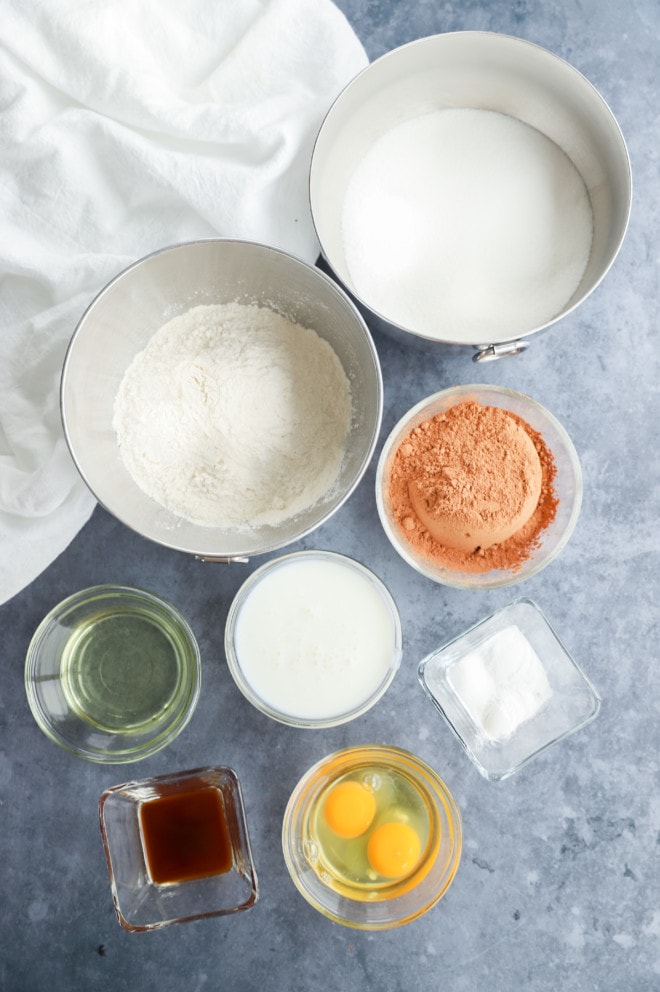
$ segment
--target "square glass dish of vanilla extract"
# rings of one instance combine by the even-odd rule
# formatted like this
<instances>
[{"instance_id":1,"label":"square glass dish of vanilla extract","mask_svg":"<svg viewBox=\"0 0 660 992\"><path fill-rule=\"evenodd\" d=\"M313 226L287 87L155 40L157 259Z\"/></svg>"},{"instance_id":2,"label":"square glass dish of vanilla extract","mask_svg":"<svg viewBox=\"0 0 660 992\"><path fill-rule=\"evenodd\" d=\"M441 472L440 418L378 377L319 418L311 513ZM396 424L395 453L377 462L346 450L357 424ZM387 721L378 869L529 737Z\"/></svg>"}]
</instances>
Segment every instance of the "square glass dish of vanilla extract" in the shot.
<instances>
[{"instance_id":1,"label":"square glass dish of vanilla extract","mask_svg":"<svg viewBox=\"0 0 660 992\"><path fill-rule=\"evenodd\" d=\"M116 915L122 927L130 931L154 930L172 924L249 909L258 899L258 883L251 853L240 783L233 769L207 767L114 786L104 792L99 803L100 822Z\"/></svg>"},{"instance_id":2,"label":"square glass dish of vanilla extract","mask_svg":"<svg viewBox=\"0 0 660 992\"><path fill-rule=\"evenodd\" d=\"M599 694L564 646L538 606L529 599L519 599L481 621L422 660L417 674L424 690L444 717L481 774L491 780L505 779L547 748L584 726L596 717L600 708Z\"/></svg>"}]
</instances>

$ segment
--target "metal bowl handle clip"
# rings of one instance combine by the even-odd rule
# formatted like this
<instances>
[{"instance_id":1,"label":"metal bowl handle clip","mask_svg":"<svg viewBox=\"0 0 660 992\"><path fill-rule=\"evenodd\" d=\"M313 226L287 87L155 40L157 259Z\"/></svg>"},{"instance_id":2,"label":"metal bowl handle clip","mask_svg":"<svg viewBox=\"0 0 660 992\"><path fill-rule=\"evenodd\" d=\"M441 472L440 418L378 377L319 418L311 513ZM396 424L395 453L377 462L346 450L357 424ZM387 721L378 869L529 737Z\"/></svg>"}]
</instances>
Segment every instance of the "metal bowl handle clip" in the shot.
<instances>
[{"instance_id":1,"label":"metal bowl handle clip","mask_svg":"<svg viewBox=\"0 0 660 992\"><path fill-rule=\"evenodd\" d=\"M492 344L479 349L472 357L472 361L476 363L483 362L494 361L503 358L515 356L526 350L529 346L529 341L521 339L516 341L503 344Z\"/></svg>"}]
</instances>

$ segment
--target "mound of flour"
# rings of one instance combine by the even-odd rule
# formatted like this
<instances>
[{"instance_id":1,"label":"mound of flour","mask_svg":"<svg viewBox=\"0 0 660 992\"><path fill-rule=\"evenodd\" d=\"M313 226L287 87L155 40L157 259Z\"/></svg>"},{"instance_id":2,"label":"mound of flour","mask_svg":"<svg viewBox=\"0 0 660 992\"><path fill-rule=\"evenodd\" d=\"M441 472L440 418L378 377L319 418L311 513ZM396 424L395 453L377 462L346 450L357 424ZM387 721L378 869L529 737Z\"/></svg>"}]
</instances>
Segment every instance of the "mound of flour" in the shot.
<instances>
[{"instance_id":1,"label":"mound of flour","mask_svg":"<svg viewBox=\"0 0 660 992\"><path fill-rule=\"evenodd\" d=\"M132 478L146 494L178 516L200 525L228 527L275 525L312 505L332 487L340 469L351 416L350 384L332 347L312 330L305 329L264 306L231 304L197 306L160 327L127 369L116 395L113 422L121 456Z\"/></svg>"}]
</instances>

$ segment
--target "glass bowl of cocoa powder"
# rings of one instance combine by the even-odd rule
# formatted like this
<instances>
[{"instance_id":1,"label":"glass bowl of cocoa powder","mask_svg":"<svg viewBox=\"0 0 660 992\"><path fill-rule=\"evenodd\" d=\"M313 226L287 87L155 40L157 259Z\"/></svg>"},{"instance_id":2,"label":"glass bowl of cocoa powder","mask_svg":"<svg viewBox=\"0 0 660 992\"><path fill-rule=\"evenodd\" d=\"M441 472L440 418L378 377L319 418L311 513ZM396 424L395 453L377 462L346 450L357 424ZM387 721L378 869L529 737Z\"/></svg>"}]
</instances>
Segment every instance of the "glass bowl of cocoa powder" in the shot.
<instances>
[{"instance_id":1,"label":"glass bowl of cocoa powder","mask_svg":"<svg viewBox=\"0 0 660 992\"><path fill-rule=\"evenodd\" d=\"M410 409L392 430L381 451L376 474L376 500L381 523L393 547L408 564L433 581L458 588L492 588L517 583L539 572L559 555L575 528L582 502L582 474L576 450L567 432L551 413L527 395L502 387L482 384L451 387L427 397Z\"/></svg>"}]
</instances>

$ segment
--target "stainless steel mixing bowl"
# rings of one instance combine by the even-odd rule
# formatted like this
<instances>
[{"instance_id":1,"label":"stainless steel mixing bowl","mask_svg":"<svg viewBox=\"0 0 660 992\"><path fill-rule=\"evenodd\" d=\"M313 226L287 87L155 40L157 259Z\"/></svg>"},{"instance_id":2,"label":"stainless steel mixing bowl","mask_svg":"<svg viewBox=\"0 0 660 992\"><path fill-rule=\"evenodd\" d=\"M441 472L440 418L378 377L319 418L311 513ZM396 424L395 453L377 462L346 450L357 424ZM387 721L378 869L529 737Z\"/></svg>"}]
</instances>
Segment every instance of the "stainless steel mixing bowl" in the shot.
<instances>
[{"instance_id":1,"label":"stainless steel mixing bowl","mask_svg":"<svg viewBox=\"0 0 660 992\"><path fill-rule=\"evenodd\" d=\"M61 412L67 443L81 476L101 504L128 527L159 544L206 559L223 560L243 559L288 545L322 524L346 501L359 482L374 452L382 415L382 378L376 350L364 321L344 292L327 275L280 250L250 242L222 239L212 239L175 245L150 254L124 270L99 293L82 317L72 337L64 363L61 384ZM339 477L332 490L311 507L275 527L263 526L248 531L202 526L183 520L149 498L134 482L120 456L112 423L114 398L126 368L151 337L168 320L196 305L236 302L266 305L293 321L315 331L333 347L351 384L352 418Z\"/></svg>"},{"instance_id":2,"label":"stainless steel mixing bowl","mask_svg":"<svg viewBox=\"0 0 660 992\"><path fill-rule=\"evenodd\" d=\"M606 102L580 72L552 53L525 40L489 32L468 31L428 36L386 53L356 76L338 97L325 118L316 141L310 172L310 198L313 218L325 260L374 327L403 342L424 347L452 344L465 345L465 341L439 340L395 324L361 297L350 277L342 245L342 209L347 187L359 162L382 135L397 124L427 112L448 108L475 108L504 113L536 128L564 151L582 176L590 199L594 222L593 243L586 271L574 293L554 319L520 334L493 336L485 326L483 338L466 346L476 348L475 360L486 360L520 352L528 345L527 337L547 328L575 309L601 282L619 251L628 225L632 187L630 163L622 133Z\"/></svg>"}]
</instances>

